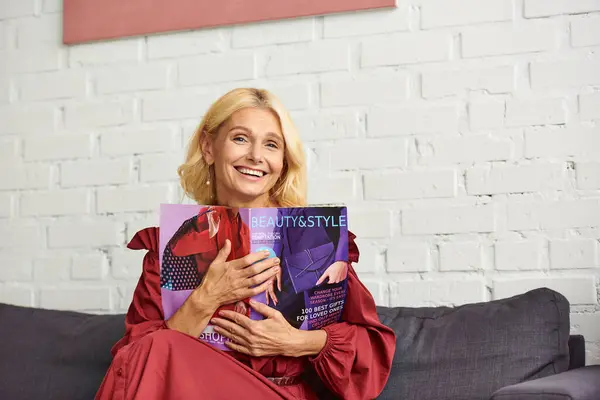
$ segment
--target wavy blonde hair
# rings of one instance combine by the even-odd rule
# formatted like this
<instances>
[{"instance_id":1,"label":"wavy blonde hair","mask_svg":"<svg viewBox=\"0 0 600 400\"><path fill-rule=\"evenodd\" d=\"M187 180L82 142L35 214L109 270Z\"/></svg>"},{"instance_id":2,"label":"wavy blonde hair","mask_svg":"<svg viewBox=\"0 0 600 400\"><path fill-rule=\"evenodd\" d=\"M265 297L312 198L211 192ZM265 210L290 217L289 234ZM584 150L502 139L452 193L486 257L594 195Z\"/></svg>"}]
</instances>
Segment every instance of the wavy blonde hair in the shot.
<instances>
[{"instance_id":1,"label":"wavy blonde hair","mask_svg":"<svg viewBox=\"0 0 600 400\"><path fill-rule=\"evenodd\" d=\"M258 108L271 110L278 118L285 142L284 165L281 176L270 192L271 199L280 207L297 207L306 205L306 178L305 157L302 143L289 114L280 101L271 93L265 89L247 88L239 88L230 91L214 102L206 113L189 142L185 162L178 169L180 183L186 195L195 200L198 204L211 205L216 201L215 184L206 185L207 181L214 182L214 172L204 160L202 150L202 144L205 137L214 140L220 128L236 111L246 108Z\"/></svg>"}]
</instances>

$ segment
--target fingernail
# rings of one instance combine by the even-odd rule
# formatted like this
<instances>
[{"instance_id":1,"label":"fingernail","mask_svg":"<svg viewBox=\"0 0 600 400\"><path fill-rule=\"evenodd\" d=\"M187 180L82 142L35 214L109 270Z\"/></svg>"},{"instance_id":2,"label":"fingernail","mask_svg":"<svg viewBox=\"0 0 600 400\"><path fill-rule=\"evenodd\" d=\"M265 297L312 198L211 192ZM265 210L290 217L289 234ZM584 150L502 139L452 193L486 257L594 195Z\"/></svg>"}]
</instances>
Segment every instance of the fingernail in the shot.
<instances>
[{"instance_id":1,"label":"fingernail","mask_svg":"<svg viewBox=\"0 0 600 400\"><path fill-rule=\"evenodd\" d=\"M270 254L271 253L267 250L265 250L262 252L265 257L268 257Z\"/></svg>"},{"instance_id":2,"label":"fingernail","mask_svg":"<svg viewBox=\"0 0 600 400\"><path fill-rule=\"evenodd\" d=\"M278 258L274 258L274 260L273 260L275 264L279 264L280 263L280 259Z\"/></svg>"}]
</instances>

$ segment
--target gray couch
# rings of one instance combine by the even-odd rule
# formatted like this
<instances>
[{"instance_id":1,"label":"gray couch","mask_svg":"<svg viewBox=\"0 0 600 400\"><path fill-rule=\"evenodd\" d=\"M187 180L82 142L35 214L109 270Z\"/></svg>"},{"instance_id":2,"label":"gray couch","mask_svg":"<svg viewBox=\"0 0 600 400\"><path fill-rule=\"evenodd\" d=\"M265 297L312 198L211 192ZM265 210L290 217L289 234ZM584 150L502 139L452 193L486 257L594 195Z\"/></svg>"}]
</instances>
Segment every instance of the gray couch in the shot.
<instances>
[{"instance_id":1,"label":"gray couch","mask_svg":"<svg viewBox=\"0 0 600 400\"><path fill-rule=\"evenodd\" d=\"M414 308L379 308L380 319L397 332L397 348L388 384L379 398L411 400L477 399L510 400L549 399L600 400L600 366L585 366L585 346L582 336L569 336L569 304L563 296L548 289L537 289L511 298L456 307ZM0 399L92 399L110 363L110 348L123 334L123 315L91 315L73 312L36 309L0 304ZM330 397L322 393L321 398Z\"/></svg>"}]
</instances>

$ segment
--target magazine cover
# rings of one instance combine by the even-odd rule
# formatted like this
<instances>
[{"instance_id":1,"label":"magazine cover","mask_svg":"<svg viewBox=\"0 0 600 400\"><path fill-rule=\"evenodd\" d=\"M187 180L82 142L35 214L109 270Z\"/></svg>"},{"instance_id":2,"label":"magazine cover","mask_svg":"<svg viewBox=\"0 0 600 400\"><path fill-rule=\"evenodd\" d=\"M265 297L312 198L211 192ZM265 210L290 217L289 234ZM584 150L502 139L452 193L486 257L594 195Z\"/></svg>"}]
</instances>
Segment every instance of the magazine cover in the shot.
<instances>
[{"instance_id":1,"label":"magazine cover","mask_svg":"<svg viewBox=\"0 0 600 400\"><path fill-rule=\"evenodd\" d=\"M324 206L289 208L242 208L236 209L220 206L162 204L160 210L160 229L159 246L160 280L163 310L165 319L170 318L199 284L210 265L228 238L232 245L228 261L240 258L252 252L268 250L271 257L279 257L281 269L280 286L275 280L272 293L261 293L252 298L280 311L291 325L299 329L309 330L317 329L340 320L344 308L347 287L348 235L346 206ZM261 320L262 316L251 309L248 298L233 304L224 305L216 311L227 309L242 313L254 320ZM213 331L213 326L209 324L199 338L222 350L230 350L224 343L226 338Z\"/></svg>"}]
</instances>

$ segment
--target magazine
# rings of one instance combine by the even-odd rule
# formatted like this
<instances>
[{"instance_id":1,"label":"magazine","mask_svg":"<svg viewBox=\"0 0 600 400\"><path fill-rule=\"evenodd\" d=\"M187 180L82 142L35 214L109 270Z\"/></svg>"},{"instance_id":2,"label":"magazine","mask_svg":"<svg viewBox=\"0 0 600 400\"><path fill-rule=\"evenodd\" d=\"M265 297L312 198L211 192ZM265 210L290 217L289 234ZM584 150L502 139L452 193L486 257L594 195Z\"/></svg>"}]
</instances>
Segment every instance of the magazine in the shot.
<instances>
[{"instance_id":1,"label":"magazine","mask_svg":"<svg viewBox=\"0 0 600 400\"><path fill-rule=\"evenodd\" d=\"M317 329L340 320L344 307L347 289L348 233L346 206L317 206L290 208L240 208L236 209L220 206L162 204L160 210L159 260L160 264L160 281L164 319L170 318L200 284L208 268L228 238L231 242L231 250L228 261L240 258L250 253L267 250L271 257L279 257L281 270L279 282L273 281L273 292L263 292L252 298L280 311L289 323L298 329L309 330ZM248 298L233 304L223 305L216 312L226 309L242 313L255 321L265 318L250 307ZM226 338L214 331L210 323L199 338L222 350L230 350L225 344Z\"/></svg>"}]
</instances>

